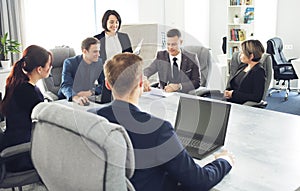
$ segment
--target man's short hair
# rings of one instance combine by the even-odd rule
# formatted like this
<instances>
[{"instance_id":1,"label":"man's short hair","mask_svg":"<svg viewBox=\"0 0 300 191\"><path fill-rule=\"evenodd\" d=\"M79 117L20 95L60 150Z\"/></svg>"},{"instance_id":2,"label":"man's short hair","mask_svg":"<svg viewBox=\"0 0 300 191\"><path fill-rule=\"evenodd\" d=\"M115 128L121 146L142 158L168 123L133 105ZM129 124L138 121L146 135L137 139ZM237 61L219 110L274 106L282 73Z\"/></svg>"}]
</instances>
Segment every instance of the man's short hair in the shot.
<instances>
[{"instance_id":1,"label":"man's short hair","mask_svg":"<svg viewBox=\"0 0 300 191\"><path fill-rule=\"evenodd\" d=\"M167 33L167 37L173 37L178 36L180 39L181 35L181 32L177 29L170 29Z\"/></svg>"},{"instance_id":2,"label":"man's short hair","mask_svg":"<svg viewBox=\"0 0 300 191\"><path fill-rule=\"evenodd\" d=\"M90 46L96 44L100 44L100 42L97 38L93 37L87 37L89 38L84 39L81 44L81 50L85 50L83 49L89 50Z\"/></svg>"},{"instance_id":3,"label":"man's short hair","mask_svg":"<svg viewBox=\"0 0 300 191\"><path fill-rule=\"evenodd\" d=\"M104 66L104 71L105 77L111 87L118 95L124 95L133 90L135 86L137 86L139 82L140 78L142 74L142 68L143 62L142 58L137 55L130 53L122 53L116 55L111 59L106 61L105 65Z\"/></svg>"}]
</instances>

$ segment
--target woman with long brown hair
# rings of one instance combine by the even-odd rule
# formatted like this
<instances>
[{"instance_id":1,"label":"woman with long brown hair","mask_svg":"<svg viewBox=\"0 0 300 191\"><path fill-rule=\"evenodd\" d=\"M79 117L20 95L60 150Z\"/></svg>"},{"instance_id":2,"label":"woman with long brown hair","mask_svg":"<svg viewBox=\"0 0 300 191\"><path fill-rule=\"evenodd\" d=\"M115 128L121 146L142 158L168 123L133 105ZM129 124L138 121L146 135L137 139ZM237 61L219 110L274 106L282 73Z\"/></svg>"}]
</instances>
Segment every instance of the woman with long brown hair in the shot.
<instances>
[{"instance_id":1,"label":"woman with long brown hair","mask_svg":"<svg viewBox=\"0 0 300 191\"><path fill-rule=\"evenodd\" d=\"M6 129L4 135L3 141L1 144L1 149L23 143L29 142L31 138L31 130L32 126L31 115L32 109L39 103L44 101L44 97L36 84L39 79L46 78L49 76L52 66L52 54L42 47L35 45L31 45L24 50L22 58L15 63L14 64L10 73L6 80L5 95L3 100L0 105L0 111L6 118ZM33 168L30 157L31 156L27 155L19 158L7 165L7 170L14 172Z\"/></svg>"}]
</instances>

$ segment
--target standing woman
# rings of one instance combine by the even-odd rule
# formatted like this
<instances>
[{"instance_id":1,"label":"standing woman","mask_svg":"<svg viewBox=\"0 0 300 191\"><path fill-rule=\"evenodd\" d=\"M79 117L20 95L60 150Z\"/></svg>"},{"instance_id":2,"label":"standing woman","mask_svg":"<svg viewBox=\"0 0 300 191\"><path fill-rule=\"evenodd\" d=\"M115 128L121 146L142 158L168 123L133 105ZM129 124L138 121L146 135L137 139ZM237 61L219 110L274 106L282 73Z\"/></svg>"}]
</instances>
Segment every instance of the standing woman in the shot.
<instances>
[{"instance_id":1,"label":"standing woman","mask_svg":"<svg viewBox=\"0 0 300 191\"><path fill-rule=\"evenodd\" d=\"M93 36L100 40L101 49L100 47L100 56L104 62L108 59L106 58L111 58L115 55L119 53L128 52L133 52L130 40L128 35L125 33L118 32L121 26L121 18L119 14L114 10L107 10L104 14L102 18L102 26L104 30L100 34Z\"/></svg>"},{"instance_id":2,"label":"standing woman","mask_svg":"<svg viewBox=\"0 0 300 191\"><path fill-rule=\"evenodd\" d=\"M261 102L264 92L266 78L265 71L261 63L259 62L265 50L263 46L259 40L248 40L241 43L241 47L242 51L240 57L241 63L237 71L229 81L226 89L224 92L224 97L229 101L235 103L242 104L248 101Z\"/></svg>"},{"instance_id":3,"label":"standing woman","mask_svg":"<svg viewBox=\"0 0 300 191\"><path fill-rule=\"evenodd\" d=\"M102 28L105 30L100 33L100 34L93 36L96 38L101 41L100 42L100 56L104 64L107 59L108 59L113 57L114 55L125 52L129 52L131 53L133 52L129 36L125 33L118 32L121 26L121 22L122 23L120 15L114 10L107 10L104 14L102 18ZM112 97L111 92L111 91L107 89L105 85L103 85L102 90L102 96L105 97ZM105 76L104 78L104 74L103 70L100 77L103 81L102 85L106 83L104 83ZM103 102L104 103L112 101L110 99L108 100L102 100Z\"/></svg>"},{"instance_id":4,"label":"standing woman","mask_svg":"<svg viewBox=\"0 0 300 191\"><path fill-rule=\"evenodd\" d=\"M5 95L3 101L1 102L0 109L1 113L6 117L6 129L1 149L23 143L30 142L31 138L31 130L32 126L31 113L33 108L39 103L44 101L44 97L36 84L39 79L46 78L48 77L52 66L52 54L42 47L35 45L31 45L24 50L22 58L14 64L10 73L6 80ZM7 164L7 170L13 172L21 171L34 168L29 154Z\"/></svg>"}]
</instances>

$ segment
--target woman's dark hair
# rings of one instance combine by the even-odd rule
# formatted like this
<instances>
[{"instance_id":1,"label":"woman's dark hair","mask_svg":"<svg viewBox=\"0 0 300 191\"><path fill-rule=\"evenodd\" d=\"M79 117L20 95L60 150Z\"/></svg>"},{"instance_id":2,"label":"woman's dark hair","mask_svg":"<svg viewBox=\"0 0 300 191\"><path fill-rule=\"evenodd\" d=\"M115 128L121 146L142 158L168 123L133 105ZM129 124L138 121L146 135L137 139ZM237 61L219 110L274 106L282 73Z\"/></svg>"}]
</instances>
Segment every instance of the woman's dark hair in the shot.
<instances>
[{"instance_id":1,"label":"woman's dark hair","mask_svg":"<svg viewBox=\"0 0 300 191\"><path fill-rule=\"evenodd\" d=\"M259 40L247 40L241 43L242 52L249 58L250 58L250 55L253 54L253 58L252 61L257 62L261 59L262 56L265 51L265 50L262 44Z\"/></svg>"},{"instance_id":2,"label":"woman's dark hair","mask_svg":"<svg viewBox=\"0 0 300 191\"><path fill-rule=\"evenodd\" d=\"M122 23L120 15L114 10L107 10L104 14L102 18L102 26L105 31L109 31L107 27L107 22L108 20L110 15L112 15L116 16L116 17L119 22L118 30L119 30L121 26L121 21Z\"/></svg>"},{"instance_id":3,"label":"woman's dark hair","mask_svg":"<svg viewBox=\"0 0 300 191\"><path fill-rule=\"evenodd\" d=\"M27 47L23 52L22 58L15 63L14 64L10 73L6 80L5 93L4 99L3 100L0 105L0 111L3 115L7 114L7 109L9 105L10 100L13 94L15 88L19 85L25 82L29 81L29 79L28 74L29 74L36 68L40 66L45 68L45 66L48 61L50 55L51 61L50 65L52 65L53 58L51 52L50 52L43 48L39 46L35 45L30 45L32 46Z\"/></svg>"}]
</instances>

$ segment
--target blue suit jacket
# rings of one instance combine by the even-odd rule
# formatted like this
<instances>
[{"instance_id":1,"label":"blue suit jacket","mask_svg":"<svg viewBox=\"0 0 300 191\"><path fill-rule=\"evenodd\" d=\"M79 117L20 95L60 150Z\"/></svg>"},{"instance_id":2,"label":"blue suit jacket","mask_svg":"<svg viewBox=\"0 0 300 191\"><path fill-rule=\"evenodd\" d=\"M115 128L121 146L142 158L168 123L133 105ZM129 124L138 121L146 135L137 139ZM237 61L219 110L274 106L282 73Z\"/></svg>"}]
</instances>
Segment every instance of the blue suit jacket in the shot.
<instances>
[{"instance_id":1,"label":"blue suit jacket","mask_svg":"<svg viewBox=\"0 0 300 191\"><path fill-rule=\"evenodd\" d=\"M72 101L72 97L77 94L77 93L73 91L73 85L76 73L79 65L83 58L82 55L77 55L77 56L69 58L64 61L62 75L62 79L61 86L59 90L58 95L59 99L64 99L65 97L68 101ZM95 92L97 95L101 93L104 82L104 75L103 71L95 71L95 72L100 73L98 80L98 85L95 89ZM103 70L103 63L101 59L101 57L99 61L101 64L101 69Z\"/></svg>"},{"instance_id":2,"label":"blue suit jacket","mask_svg":"<svg viewBox=\"0 0 300 191\"><path fill-rule=\"evenodd\" d=\"M102 108L97 111L97 114L105 117L111 122L119 124L126 128L134 148L136 166L134 176L130 179L137 191L160 191L175 190L179 182L184 190L208 190L218 183L230 171L231 166L226 160L218 159L208 164L202 168L195 163L193 159L182 146L178 139L176 134L173 129L172 125L168 122L141 111L135 106L126 102L115 100L109 106Z\"/></svg>"}]
</instances>

